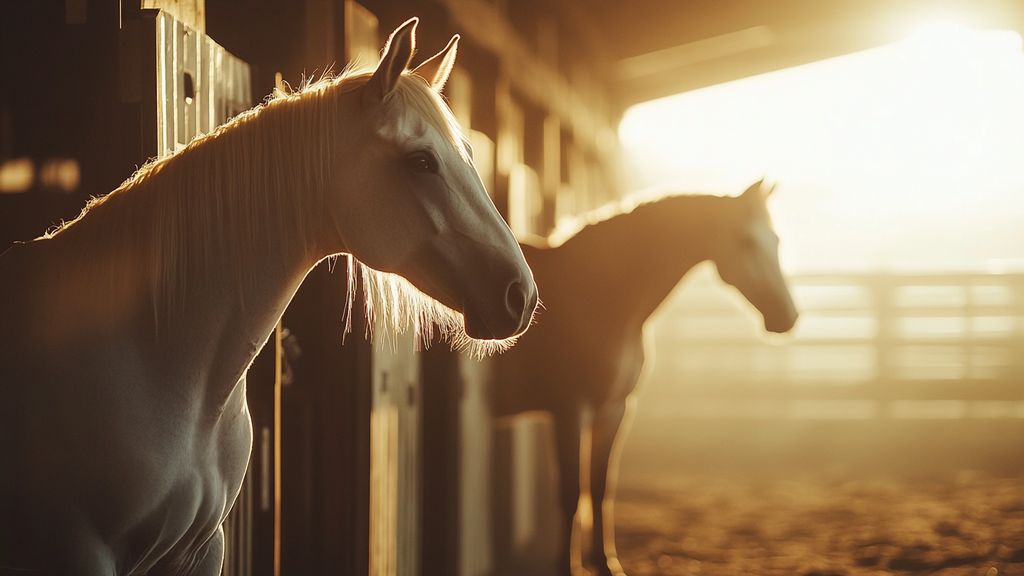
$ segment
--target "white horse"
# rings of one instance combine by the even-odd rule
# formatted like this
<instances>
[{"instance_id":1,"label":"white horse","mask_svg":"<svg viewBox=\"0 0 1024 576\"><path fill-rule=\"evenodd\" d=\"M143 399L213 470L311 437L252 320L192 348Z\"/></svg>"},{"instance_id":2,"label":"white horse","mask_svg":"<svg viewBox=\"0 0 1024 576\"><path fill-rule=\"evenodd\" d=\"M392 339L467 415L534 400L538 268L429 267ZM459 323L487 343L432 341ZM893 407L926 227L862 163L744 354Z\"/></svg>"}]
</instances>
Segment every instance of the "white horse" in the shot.
<instances>
[{"instance_id":1,"label":"white horse","mask_svg":"<svg viewBox=\"0 0 1024 576\"><path fill-rule=\"evenodd\" d=\"M345 252L358 259L378 315L383 314L397 329L411 325L425 332L438 320L453 344L487 351L505 347L529 326L538 296L532 275L514 238L482 186L459 128L438 92L453 67L458 37L437 55L410 72L416 18L392 33L376 71L323 79L292 94L280 94L165 159L149 163L108 196L92 201L80 217L39 239L12 247L0 259L0 574L170 575L220 575L223 552L222 522L236 497L250 456L252 430L246 402L245 373L308 271L324 257ZM415 290L368 268L400 275L431 297L408 298Z\"/></svg>"},{"instance_id":2,"label":"white horse","mask_svg":"<svg viewBox=\"0 0 1024 576\"><path fill-rule=\"evenodd\" d=\"M613 489L617 475L615 449L621 425L632 405L631 395L639 381L644 361L643 329L649 317L693 266L708 259L715 263L721 279L738 289L763 315L765 330L784 333L793 327L798 315L778 263L778 238L773 230L764 199L771 191L757 182L738 197L672 195L588 226L559 246L522 246L545 298L539 321L517 348L491 361L491 388L494 416L504 418L532 411L549 412L553 419L560 484L562 541L559 573L569 576L575 563L571 535L579 501L581 464L589 469L593 524L590 562L601 576L624 574L614 552ZM590 433L590 453L581 453L581 435Z\"/></svg>"}]
</instances>

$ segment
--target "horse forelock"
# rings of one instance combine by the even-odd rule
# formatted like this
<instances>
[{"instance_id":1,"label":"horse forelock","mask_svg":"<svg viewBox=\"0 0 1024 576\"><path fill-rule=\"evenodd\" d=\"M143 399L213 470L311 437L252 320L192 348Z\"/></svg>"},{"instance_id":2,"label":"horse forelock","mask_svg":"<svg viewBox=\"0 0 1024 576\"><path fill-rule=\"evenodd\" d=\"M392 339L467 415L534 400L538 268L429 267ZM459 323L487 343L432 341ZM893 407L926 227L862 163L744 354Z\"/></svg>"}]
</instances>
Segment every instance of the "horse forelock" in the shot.
<instances>
[{"instance_id":1,"label":"horse forelock","mask_svg":"<svg viewBox=\"0 0 1024 576\"><path fill-rule=\"evenodd\" d=\"M442 136L456 151L462 160L468 162L470 158L465 142L466 138L461 127L443 96L430 86L427 80L411 71L407 71L396 86L395 96L410 110L415 113Z\"/></svg>"}]
</instances>

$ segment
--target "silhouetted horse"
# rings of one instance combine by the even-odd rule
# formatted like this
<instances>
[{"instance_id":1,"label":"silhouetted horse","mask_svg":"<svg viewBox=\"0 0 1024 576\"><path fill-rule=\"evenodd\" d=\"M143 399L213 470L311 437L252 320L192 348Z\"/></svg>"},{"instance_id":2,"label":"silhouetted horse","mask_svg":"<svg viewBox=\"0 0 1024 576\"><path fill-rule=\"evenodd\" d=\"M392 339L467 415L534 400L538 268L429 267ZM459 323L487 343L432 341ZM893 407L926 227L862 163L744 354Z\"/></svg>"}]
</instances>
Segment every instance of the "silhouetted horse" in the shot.
<instances>
[{"instance_id":1,"label":"silhouetted horse","mask_svg":"<svg viewBox=\"0 0 1024 576\"><path fill-rule=\"evenodd\" d=\"M519 247L482 186L456 122L438 92L454 63L457 36L444 51L411 72L408 67L414 51L414 18L394 32L375 71L322 80L292 94L282 94L173 154L142 168L114 192L90 204L80 217L42 238L11 248L0 261L0 574L171 575L217 576L221 573L223 542L221 525L239 491L250 454L252 431L245 395L245 373L312 265L331 254L348 253L358 259L375 315L383 315L395 330L410 326L427 332L437 320L455 344L500 349L529 326L538 292ZM366 268L402 275L437 301L423 296L396 277Z\"/></svg>"},{"instance_id":2,"label":"silhouetted horse","mask_svg":"<svg viewBox=\"0 0 1024 576\"><path fill-rule=\"evenodd\" d=\"M612 511L613 488L616 475L616 440L644 362L643 330L646 321L690 269L706 259L714 262L722 279L738 289L763 315L766 330L784 333L792 328L798 316L778 263L778 243L764 202L769 192L759 181L738 197L673 196L639 206L633 210L585 227L559 247L522 246L543 294L544 308L531 332L516 348L491 360L491 391L496 418L540 410L553 414L562 506L561 572L572 573L571 532L580 494L580 466L589 460L593 509L592 560L601 575L623 573L615 556ZM591 454L581 455L581 432L591 432Z\"/></svg>"}]
</instances>

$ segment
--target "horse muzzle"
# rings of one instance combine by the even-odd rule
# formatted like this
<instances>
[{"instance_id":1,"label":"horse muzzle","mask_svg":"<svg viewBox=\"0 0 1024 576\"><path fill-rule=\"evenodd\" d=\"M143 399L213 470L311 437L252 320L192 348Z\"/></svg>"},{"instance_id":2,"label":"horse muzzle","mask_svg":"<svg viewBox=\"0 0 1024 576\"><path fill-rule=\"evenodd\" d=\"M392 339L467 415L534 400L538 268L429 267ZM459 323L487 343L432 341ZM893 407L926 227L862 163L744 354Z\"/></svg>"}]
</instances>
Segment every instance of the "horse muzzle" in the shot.
<instances>
[{"instance_id":1,"label":"horse muzzle","mask_svg":"<svg viewBox=\"0 0 1024 576\"><path fill-rule=\"evenodd\" d=\"M784 308L784 310L770 314L763 314L765 330L772 333L781 334L786 333L793 329L799 317L799 313L791 301Z\"/></svg>"},{"instance_id":2,"label":"horse muzzle","mask_svg":"<svg viewBox=\"0 0 1024 576\"><path fill-rule=\"evenodd\" d=\"M466 306L463 311L466 333L469 337L480 340L498 340L520 335L530 327L538 301L538 290L531 276L526 281L517 279L510 282L506 287L504 297L504 310L491 307L489 312L484 306Z\"/></svg>"}]
</instances>

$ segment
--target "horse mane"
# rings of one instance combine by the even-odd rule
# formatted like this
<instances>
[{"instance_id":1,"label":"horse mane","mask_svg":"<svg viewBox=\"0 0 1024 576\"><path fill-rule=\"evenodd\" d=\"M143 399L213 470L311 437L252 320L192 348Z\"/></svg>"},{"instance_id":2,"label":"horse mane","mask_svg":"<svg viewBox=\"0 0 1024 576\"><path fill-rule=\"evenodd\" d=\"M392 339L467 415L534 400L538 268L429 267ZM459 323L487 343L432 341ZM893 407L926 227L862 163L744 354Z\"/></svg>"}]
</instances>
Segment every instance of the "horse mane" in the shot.
<instances>
[{"instance_id":1,"label":"horse mane","mask_svg":"<svg viewBox=\"0 0 1024 576\"><path fill-rule=\"evenodd\" d=\"M703 194L675 193L656 188L652 188L631 193L619 199L610 201L598 207L573 217L565 218L559 221L552 232L544 240L549 247L558 247L578 237L588 235L587 231L597 225L616 220L622 220L636 213L656 209L662 201L671 199L692 200L725 198L721 196Z\"/></svg>"},{"instance_id":2,"label":"horse mane","mask_svg":"<svg viewBox=\"0 0 1024 576\"><path fill-rule=\"evenodd\" d=\"M86 240L113 240L148 251L150 288L157 322L181 309L183 292L212 267L235 266L239 287L250 277L267 250L299 251L315 258L315 239L296 231L308 231L321 217L333 175L334 154L341 146L341 96L362 87L372 75L372 70L347 68L335 76L325 74L315 81L305 81L295 90L277 90L263 102L166 156L149 160L111 193L91 198L78 216L47 231L42 240L72 233ZM462 316L425 295L400 276L376 271L349 257L348 273L362 282L368 323L400 333L412 328L427 345L437 334L453 347L479 356L502 351L514 344L514 340L476 341L465 335ZM426 80L406 70L390 97L415 110L454 146L463 158L468 158L464 135L448 105ZM345 329L350 330L356 283L350 282ZM307 146L288 146L299 140L311 143Z\"/></svg>"}]
</instances>

